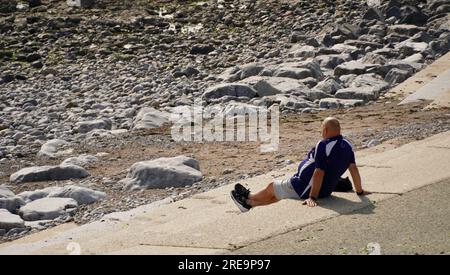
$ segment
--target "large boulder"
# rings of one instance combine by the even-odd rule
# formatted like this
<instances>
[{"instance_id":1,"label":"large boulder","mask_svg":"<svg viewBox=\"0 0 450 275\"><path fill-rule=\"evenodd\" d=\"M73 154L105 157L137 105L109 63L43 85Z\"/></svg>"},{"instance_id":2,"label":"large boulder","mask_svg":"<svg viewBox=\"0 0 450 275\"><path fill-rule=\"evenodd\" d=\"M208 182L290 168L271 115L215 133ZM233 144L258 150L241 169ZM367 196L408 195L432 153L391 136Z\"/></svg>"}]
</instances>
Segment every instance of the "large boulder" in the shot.
<instances>
[{"instance_id":1,"label":"large boulder","mask_svg":"<svg viewBox=\"0 0 450 275\"><path fill-rule=\"evenodd\" d=\"M133 121L133 130L140 130L158 128L164 125L165 124L170 122L170 113L161 111L153 108L147 107L143 107L139 112Z\"/></svg>"},{"instance_id":2,"label":"large boulder","mask_svg":"<svg viewBox=\"0 0 450 275\"><path fill-rule=\"evenodd\" d=\"M395 85L396 84L401 83L411 76L410 72L406 70L402 70L397 68L393 68L386 74L385 79L385 81L389 82L391 85Z\"/></svg>"},{"instance_id":3,"label":"large boulder","mask_svg":"<svg viewBox=\"0 0 450 275\"><path fill-rule=\"evenodd\" d=\"M360 75L354 78L350 85L351 88L362 88L366 90L376 92L374 93L379 93L389 88L389 83L388 83L382 78L376 74L370 73L371 74L366 74Z\"/></svg>"},{"instance_id":4,"label":"large boulder","mask_svg":"<svg viewBox=\"0 0 450 275\"><path fill-rule=\"evenodd\" d=\"M74 199L68 198L42 198L29 203L24 206L20 208L19 213L22 218L26 221L47 220L52 220L57 218L65 214L71 214L78 208L78 203Z\"/></svg>"},{"instance_id":5,"label":"large boulder","mask_svg":"<svg viewBox=\"0 0 450 275\"><path fill-rule=\"evenodd\" d=\"M111 130L112 126L112 122L110 119L104 118L105 119L101 119L89 121L82 121L77 123L74 130L78 133L87 133L91 131L96 129L100 129Z\"/></svg>"},{"instance_id":6,"label":"large boulder","mask_svg":"<svg viewBox=\"0 0 450 275\"><path fill-rule=\"evenodd\" d=\"M40 151L36 155L40 158L55 158L70 154L74 151L73 150L69 148L68 148L70 144L67 141L59 139L54 139L46 142L42 145Z\"/></svg>"},{"instance_id":7,"label":"large boulder","mask_svg":"<svg viewBox=\"0 0 450 275\"><path fill-rule=\"evenodd\" d=\"M319 107L322 108L330 109L343 108L348 108L353 107L360 106L364 104L364 101L359 99L349 99L329 98L324 98L319 101Z\"/></svg>"},{"instance_id":8,"label":"large boulder","mask_svg":"<svg viewBox=\"0 0 450 275\"><path fill-rule=\"evenodd\" d=\"M376 68L376 67L380 65L376 64L372 64L364 63L360 61L350 61L342 64L341 64L334 69L334 75L338 77L343 75L352 74L360 75L365 73L370 69Z\"/></svg>"},{"instance_id":9,"label":"large boulder","mask_svg":"<svg viewBox=\"0 0 450 275\"><path fill-rule=\"evenodd\" d=\"M139 162L132 165L126 179L124 181L126 189L156 188L177 187L183 187L187 185L191 185L196 182L200 181L202 178L198 162L194 159L184 156L178 156L171 158L161 158L153 160Z\"/></svg>"},{"instance_id":10,"label":"large boulder","mask_svg":"<svg viewBox=\"0 0 450 275\"><path fill-rule=\"evenodd\" d=\"M0 186L0 198L6 198L15 196L14 192L13 192L6 187L4 186Z\"/></svg>"},{"instance_id":11,"label":"large boulder","mask_svg":"<svg viewBox=\"0 0 450 275\"><path fill-rule=\"evenodd\" d=\"M36 166L32 167L24 168L10 176L10 181L14 183L20 183L41 181L60 180L64 180L82 178L89 176L89 173L83 168L78 166L72 165L65 165L63 166Z\"/></svg>"},{"instance_id":12,"label":"large boulder","mask_svg":"<svg viewBox=\"0 0 450 275\"><path fill-rule=\"evenodd\" d=\"M226 96L231 97L235 97L240 98L238 97L251 98L257 96L257 91L249 85L240 83L226 83L222 84L219 84L209 88L203 93L202 97L206 102L210 102L214 100L214 99L218 99Z\"/></svg>"},{"instance_id":13,"label":"large boulder","mask_svg":"<svg viewBox=\"0 0 450 275\"><path fill-rule=\"evenodd\" d=\"M269 77L257 76L253 76L246 79L241 81L241 82L249 85L253 87L257 92L260 97L274 95L278 94L282 94L301 93L309 89L308 87L300 81L295 79L283 77Z\"/></svg>"},{"instance_id":14,"label":"large boulder","mask_svg":"<svg viewBox=\"0 0 450 275\"><path fill-rule=\"evenodd\" d=\"M349 87L351 88L346 88L338 90L335 95L336 98L345 99L359 99L364 101L365 102L372 100L376 100L378 98L379 94L379 93L373 90L366 88L355 88Z\"/></svg>"},{"instance_id":15,"label":"large boulder","mask_svg":"<svg viewBox=\"0 0 450 275\"><path fill-rule=\"evenodd\" d=\"M15 213L21 206L25 205L25 202L21 197L17 196L10 196L12 197L8 197L0 198L0 209L5 209L11 212Z\"/></svg>"},{"instance_id":16,"label":"large boulder","mask_svg":"<svg viewBox=\"0 0 450 275\"><path fill-rule=\"evenodd\" d=\"M76 200L79 205L91 204L100 200L106 198L106 193L99 191L94 190L84 187L73 185L68 185L61 188L59 188L49 193L48 197L69 198Z\"/></svg>"},{"instance_id":17,"label":"large boulder","mask_svg":"<svg viewBox=\"0 0 450 275\"><path fill-rule=\"evenodd\" d=\"M24 222L20 216L16 215L15 215L4 209L0 209L0 230L2 229L6 231L7 232L12 229L15 228L21 228L25 227Z\"/></svg>"},{"instance_id":18,"label":"large boulder","mask_svg":"<svg viewBox=\"0 0 450 275\"><path fill-rule=\"evenodd\" d=\"M284 77L296 79L304 79L313 76L310 70L306 68L286 67L285 67L277 69L274 73L273 76L278 77Z\"/></svg>"},{"instance_id":19,"label":"large boulder","mask_svg":"<svg viewBox=\"0 0 450 275\"><path fill-rule=\"evenodd\" d=\"M321 66L326 68L333 69L337 66L347 61L348 61L352 60L349 54L334 54L330 55L324 55L316 56L315 58Z\"/></svg>"},{"instance_id":20,"label":"large boulder","mask_svg":"<svg viewBox=\"0 0 450 275\"><path fill-rule=\"evenodd\" d=\"M335 79L331 77L327 77L326 79L318 83L314 88L322 91L327 94L333 94L338 90L342 88L343 88Z\"/></svg>"},{"instance_id":21,"label":"large boulder","mask_svg":"<svg viewBox=\"0 0 450 275\"><path fill-rule=\"evenodd\" d=\"M17 196L23 199L26 203L43 198L48 197L50 193L58 191L62 189L64 187L60 187L52 186L53 187L48 187L43 189L39 189L31 191L25 191L18 194Z\"/></svg>"},{"instance_id":22,"label":"large boulder","mask_svg":"<svg viewBox=\"0 0 450 275\"><path fill-rule=\"evenodd\" d=\"M392 25L388 26L387 30L387 34L392 34L394 33L400 35L410 36L410 37L417 33L421 31L425 31L425 28L416 26L416 25L401 24L399 25Z\"/></svg>"}]
</instances>

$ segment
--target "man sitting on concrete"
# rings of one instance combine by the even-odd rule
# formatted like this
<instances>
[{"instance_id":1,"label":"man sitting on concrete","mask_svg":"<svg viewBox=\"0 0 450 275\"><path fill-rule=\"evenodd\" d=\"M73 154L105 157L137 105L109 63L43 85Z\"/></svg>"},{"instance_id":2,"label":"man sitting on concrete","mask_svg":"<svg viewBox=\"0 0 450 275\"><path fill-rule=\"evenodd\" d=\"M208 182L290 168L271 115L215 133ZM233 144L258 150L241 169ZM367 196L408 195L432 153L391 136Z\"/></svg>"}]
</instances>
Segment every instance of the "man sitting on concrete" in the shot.
<instances>
[{"instance_id":1,"label":"man sitting on concrete","mask_svg":"<svg viewBox=\"0 0 450 275\"><path fill-rule=\"evenodd\" d=\"M306 158L300 163L297 173L291 178L283 180L278 180L270 184L263 190L255 194L250 194L250 191L240 184L236 184L235 188L231 193L232 198L242 212L246 212L253 207L271 204L283 199L304 199L303 204L313 207L318 205L317 200L331 195L336 189L339 180L346 170L349 169L356 192L360 197L371 193L362 189L360 175L357 167L355 163L355 157L351 143L341 135L341 130L339 121L333 117L329 117L324 120L322 124L322 134L323 140L319 141L316 146L308 154Z\"/></svg>"}]
</instances>

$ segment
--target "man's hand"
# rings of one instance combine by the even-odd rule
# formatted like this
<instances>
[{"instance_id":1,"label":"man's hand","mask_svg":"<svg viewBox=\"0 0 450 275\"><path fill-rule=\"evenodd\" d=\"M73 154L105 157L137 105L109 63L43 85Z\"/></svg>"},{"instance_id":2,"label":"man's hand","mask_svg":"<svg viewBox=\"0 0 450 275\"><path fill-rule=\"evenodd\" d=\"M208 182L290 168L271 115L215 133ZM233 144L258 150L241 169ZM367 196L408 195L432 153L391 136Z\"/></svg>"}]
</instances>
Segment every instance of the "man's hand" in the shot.
<instances>
[{"instance_id":1,"label":"man's hand","mask_svg":"<svg viewBox=\"0 0 450 275\"><path fill-rule=\"evenodd\" d=\"M372 194L370 191L367 191L363 190L359 192L357 192L358 196L364 196Z\"/></svg>"},{"instance_id":2,"label":"man's hand","mask_svg":"<svg viewBox=\"0 0 450 275\"><path fill-rule=\"evenodd\" d=\"M303 205L306 205L310 207L314 207L318 205L317 201L313 199L309 198L303 202Z\"/></svg>"}]
</instances>

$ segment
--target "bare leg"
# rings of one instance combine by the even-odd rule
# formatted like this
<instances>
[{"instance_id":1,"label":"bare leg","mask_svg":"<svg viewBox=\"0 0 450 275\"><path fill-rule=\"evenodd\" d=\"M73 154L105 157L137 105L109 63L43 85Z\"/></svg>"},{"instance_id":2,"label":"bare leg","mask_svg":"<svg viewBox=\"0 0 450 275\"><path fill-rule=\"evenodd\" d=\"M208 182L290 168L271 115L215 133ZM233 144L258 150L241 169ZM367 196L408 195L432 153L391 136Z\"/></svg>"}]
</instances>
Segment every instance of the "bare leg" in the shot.
<instances>
[{"instance_id":1,"label":"bare leg","mask_svg":"<svg viewBox=\"0 0 450 275\"><path fill-rule=\"evenodd\" d=\"M268 205L279 201L276 197L274 193L273 183L270 183L266 188L255 194L254 195L250 194L248 199L247 202L250 206L254 207L259 206Z\"/></svg>"}]
</instances>

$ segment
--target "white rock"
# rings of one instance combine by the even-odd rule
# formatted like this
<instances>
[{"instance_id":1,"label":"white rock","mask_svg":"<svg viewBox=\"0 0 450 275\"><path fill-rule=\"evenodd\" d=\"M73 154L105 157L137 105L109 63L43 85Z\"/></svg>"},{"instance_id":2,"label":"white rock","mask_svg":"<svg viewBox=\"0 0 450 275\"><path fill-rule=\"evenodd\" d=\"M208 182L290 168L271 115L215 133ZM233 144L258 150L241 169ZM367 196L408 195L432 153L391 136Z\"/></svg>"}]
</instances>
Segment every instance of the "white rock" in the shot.
<instances>
[{"instance_id":1,"label":"white rock","mask_svg":"<svg viewBox=\"0 0 450 275\"><path fill-rule=\"evenodd\" d=\"M98 161L98 158L94 156L85 154L83 154L81 155L76 157L72 157L65 160L60 164L63 165L74 165L79 166L85 168L89 167L93 164Z\"/></svg>"},{"instance_id":2,"label":"white rock","mask_svg":"<svg viewBox=\"0 0 450 275\"><path fill-rule=\"evenodd\" d=\"M170 122L170 113L165 112L157 110L157 109L147 107L143 107L139 112L135 118L133 122L133 130L139 130L156 128L160 127L166 123Z\"/></svg>"},{"instance_id":3,"label":"white rock","mask_svg":"<svg viewBox=\"0 0 450 275\"><path fill-rule=\"evenodd\" d=\"M19 213L22 218L26 221L45 220L51 220L55 219L64 214L68 213L72 213L78 206L77 202L73 199L69 198L42 198L29 203L24 206L20 208Z\"/></svg>"},{"instance_id":4,"label":"white rock","mask_svg":"<svg viewBox=\"0 0 450 275\"><path fill-rule=\"evenodd\" d=\"M89 173L83 168L78 166L72 165L67 165L63 166L36 166L32 167L24 168L10 176L10 181L14 183L19 183L40 181L59 180L66 180L70 179L83 178L89 176Z\"/></svg>"},{"instance_id":5,"label":"white rock","mask_svg":"<svg viewBox=\"0 0 450 275\"><path fill-rule=\"evenodd\" d=\"M14 228L21 228L25 227L24 222L20 216L12 214L8 211L5 209L0 209L0 229L4 229L4 230L8 231Z\"/></svg>"},{"instance_id":6,"label":"white rock","mask_svg":"<svg viewBox=\"0 0 450 275\"><path fill-rule=\"evenodd\" d=\"M161 158L153 160L139 162L132 165L126 179L122 181L126 184L126 189L153 188L182 187L192 184L201 180L203 175L200 171L198 162L194 159L183 156L177 156L179 157L167 158Z\"/></svg>"},{"instance_id":7,"label":"white rock","mask_svg":"<svg viewBox=\"0 0 450 275\"><path fill-rule=\"evenodd\" d=\"M62 189L64 187L59 187L51 186L53 187L48 187L43 189L39 189L32 191L25 191L21 193L20 192L17 196L22 198L26 203L28 203L35 200L47 197L49 194L55 191Z\"/></svg>"},{"instance_id":8,"label":"white rock","mask_svg":"<svg viewBox=\"0 0 450 275\"><path fill-rule=\"evenodd\" d=\"M257 76L253 76L241 81L243 83L248 84L254 88L257 92L260 97L273 95L280 94L286 94L297 93L299 94L305 91L309 90L309 88L299 80L290 78L282 77L271 77Z\"/></svg>"},{"instance_id":9,"label":"white rock","mask_svg":"<svg viewBox=\"0 0 450 275\"><path fill-rule=\"evenodd\" d=\"M54 158L62 156L71 154L74 150L69 148L68 149L69 143L64 140L58 139L52 139L54 140L50 140L43 144L40 150L37 155L40 158Z\"/></svg>"},{"instance_id":10,"label":"white rock","mask_svg":"<svg viewBox=\"0 0 450 275\"><path fill-rule=\"evenodd\" d=\"M112 124L111 120L104 118L105 119L101 119L90 121L86 121L78 122L74 130L79 133L87 133L91 131L96 129L100 129L111 130L112 126Z\"/></svg>"},{"instance_id":11,"label":"white rock","mask_svg":"<svg viewBox=\"0 0 450 275\"><path fill-rule=\"evenodd\" d=\"M106 194L104 192L98 191L83 187L74 185L68 185L51 192L48 197L71 198L77 201L78 205L90 204L102 199L106 198Z\"/></svg>"},{"instance_id":12,"label":"white rock","mask_svg":"<svg viewBox=\"0 0 450 275\"><path fill-rule=\"evenodd\" d=\"M6 187L4 186L0 186L0 198L4 198L13 197L15 194L10 190Z\"/></svg>"}]
</instances>

